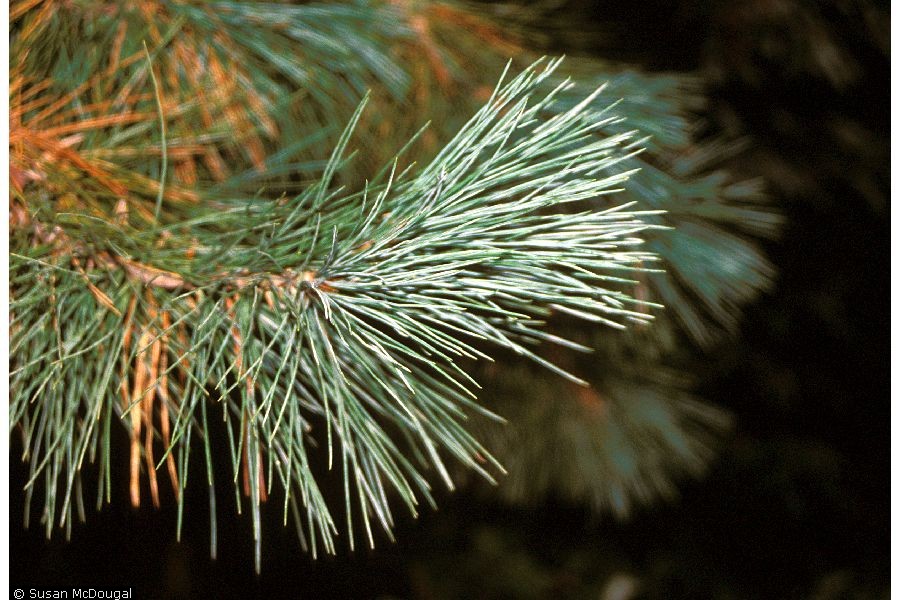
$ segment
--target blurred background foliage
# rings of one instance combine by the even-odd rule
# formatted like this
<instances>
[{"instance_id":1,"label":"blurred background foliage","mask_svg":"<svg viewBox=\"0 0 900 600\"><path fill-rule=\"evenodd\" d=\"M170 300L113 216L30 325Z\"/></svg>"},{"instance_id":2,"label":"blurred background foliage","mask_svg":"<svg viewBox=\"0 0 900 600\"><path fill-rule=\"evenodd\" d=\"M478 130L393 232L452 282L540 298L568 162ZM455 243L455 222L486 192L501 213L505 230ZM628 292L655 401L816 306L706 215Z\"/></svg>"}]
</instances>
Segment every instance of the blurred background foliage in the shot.
<instances>
[{"instance_id":1,"label":"blurred background foliage","mask_svg":"<svg viewBox=\"0 0 900 600\"><path fill-rule=\"evenodd\" d=\"M512 477L497 490L476 484L438 498L439 511L399 522L396 545L382 539L375 550L310 561L273 514L268 519L263 576L253 577L247 520L222 522L218 561L208 561L205 522L187 523L182 543L174 543L172 507L135 513L120 501L66 542L19 529L21 464L11 460L12 570L29 581L100 585L105 581L135 586L135 597L213 597L506 598L887 598L889 503L888 305L889 7L885 2L780 0L619 3L583 0L559 0L535 5L472 5L533 53L564 52L579 60L597 57L631 66L631 73L692 73L669 81L698 91L679 95L702 120L695 132L717 167L727 168L733 183L764 179L766 193L785 218L780 237L763 243L777 274L774 285L746 309L743 320L713 319L736 335L703 335L707 328L674 327L659 351L625 341L578 366L591 373L604 371L598 360L637 364L634 372L617 370L592 391L570 390L575 402L544 404L544 411L517 415L568 433L559 444L512 427L492 434ZM695 436L670 440L652 460L699 466L716 456L705 477L674 482L655 476L653 490L618 488L615 476L628 455L578 453L576 448L652 430L660 409ZM515 421L519 397L559 398L565 385L518 367L489 379L495 410ZM445 62L452 82L452 69L482 73L492 61L478 44L441 43L442 28L453 25L445 14L431 30L437 46L457 49L459 59ZM580 485L577 476L547 483L558 471L533 469L541 460L611 474L601 494ZM418 100L438 113L453 109L442 102L440 69L412 72ZM588 415L615 411L629 401L631 420L600 419L602 436L580 437ZM619 456L620 464L577 465L577 456ZM709 157L685 153L683 172L709 165ZM624 498L666 498L652 507L632 507ZM700 147L653 132L657 143ZM596 507L610 507L632 518L621 523ZM205 506L205 493L192 500L188 489L187 505ZM674 447L699 460L678 461ZM515 55L518 48L500 46L490 51ZM423 152L441 138L422 137ZM759 198L756 186L735 191ZM697 397L731 412L711 411ZM708 323L709 314L680 322Z\"/></svg>"}]
</instances>

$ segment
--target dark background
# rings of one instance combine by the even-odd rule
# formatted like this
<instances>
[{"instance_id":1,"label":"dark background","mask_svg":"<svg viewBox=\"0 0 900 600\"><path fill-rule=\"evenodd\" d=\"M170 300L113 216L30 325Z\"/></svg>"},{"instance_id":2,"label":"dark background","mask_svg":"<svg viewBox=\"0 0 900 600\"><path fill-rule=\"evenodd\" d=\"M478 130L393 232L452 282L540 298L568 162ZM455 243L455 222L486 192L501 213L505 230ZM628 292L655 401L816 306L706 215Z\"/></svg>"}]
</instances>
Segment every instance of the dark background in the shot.
<instances>
[{"instance_id":1,"label":"dark background","mask_svg":"<svg viewBox=\"0 0 900 600\"><path fill-rule=\"evenodd\" d=\"M737 426L705 479L683 484L680 500L639 512L627 524L595 517L583 508L554 502L525 510L491 502L470 490L438 498L439 512L425 512L417 521L398 515L397 544L379 539L377 548L313 560L301 552L294 535L280 526L280 509L266 517L262 576L254 576L250 519L232 517L230 488L220 490L219 559L209 561L206 490L188 488L183 542L174 541L175 509L170 497L161 510L129 508L125 477L112 504L76 528L68 544L60 535L47 542L40 526L22 529L24 467L11 458L11 582L14 587L132 586L135 598L170 597L396 597L817 598L887 598L889 581L889 8L886 2L755 0L744 2L595 2L567 1L547 21L579 24L549 33L555 51L596 53L650 70L697 71L707 80L710 102L705 116L710 133L750 137L751 146L727 166L741 176L764 176L772 199L786 215L782 238L766 247L780 274L772 291L748 307L740 335L712 349L697 369L703 397L734 412Z\"/></svg>"}]
</instances>

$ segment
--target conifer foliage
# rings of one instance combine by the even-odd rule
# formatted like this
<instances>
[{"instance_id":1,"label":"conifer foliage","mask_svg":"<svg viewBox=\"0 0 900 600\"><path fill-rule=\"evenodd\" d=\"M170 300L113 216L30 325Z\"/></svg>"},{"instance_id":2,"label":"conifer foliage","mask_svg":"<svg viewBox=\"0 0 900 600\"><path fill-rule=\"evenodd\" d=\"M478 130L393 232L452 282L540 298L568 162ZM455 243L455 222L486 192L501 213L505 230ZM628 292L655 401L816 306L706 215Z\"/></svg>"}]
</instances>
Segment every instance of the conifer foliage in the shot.
<instances>
[{"instance_id":1,"label":"conifer foliage","mask_svg":"<svg viewBox=\"0 0 900 600\"><path fill-rule=\"evenodd\" d=\"M260 569L260 505L279 505L311 552L334 552L336 534L373 543L375 526L390 534L397 505L416 514L438 480L452 490L460 468L502 481L507 458L543 447L516 433L537 426L546 440L566 433L515 413L551 401L576 414L564 427L589 440L543 465L547 473L529 483L527 458L512 472L511 498L531 497L574 477L574 494L625 513L631 496L648 501L671 487L666 475L684 465L694 472L709 458L708 434L724 424L722 415L688 397L683 384L653 374L681 330L702 341L735 324L737 306L766 285L770 269L744 234L771 233L777 220L760 206L757 190L699 167L686 113L699 96L688 78L636 74L585 60L537 60L518 38L455 4L365 1L329 4L210 2L63 3L25 0L11 4L10 157L10 422L31 472L24 490L48 533L85 517L85 500L110 501L114 478L128 477L132 504L160 503L164 479L181 507L186 485L209 487L213 555L217 517L216 480L234 480L236 502L252 514ZM506 356L489 370L501 374L519 357L548 372L567 394L547 400L539 384L508 412L497 382L477 395L484 362ZM597 404L587 384L604 381L570 353L595 350L618 385L617 406L602 428L577 411ZM125 427L130 440L130 474L114 471L112 429ZM323 467L341 473L343 499L324 494L316 475ZM99 490L83 490L80 473L91 464L100 471ZM229 455L231 471L215 472L212 456ZM641 354L641 377L633 377L632 351ZM226 436L212 434L211 420L223 420Z\"/></svg>"}]
</instances>

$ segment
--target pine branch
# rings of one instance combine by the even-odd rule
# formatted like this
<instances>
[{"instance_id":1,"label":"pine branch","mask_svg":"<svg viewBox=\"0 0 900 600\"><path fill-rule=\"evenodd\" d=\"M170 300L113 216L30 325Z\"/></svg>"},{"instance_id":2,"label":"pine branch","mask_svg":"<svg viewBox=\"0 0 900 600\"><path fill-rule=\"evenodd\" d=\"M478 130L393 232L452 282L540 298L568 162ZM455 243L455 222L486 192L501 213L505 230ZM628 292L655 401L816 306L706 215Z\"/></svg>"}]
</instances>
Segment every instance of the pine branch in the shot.
<instances>
[{"instance_id":1,"label":"pine branch","mask_svg":"<svg viewBox=\"0 0 900 600\"><path fill-rule=\"evenodd\" d=\"M343 475L348 538L360 525L373 545L373 522L388 533L394 523L390 498L396 496L414 515L421 500L431 501L427 470L433 468L452 489L448 457L489 478L501 467L464 425L470 413L492 415L475 400L466 361L487 358L491 347L509 349L579 382L535 352L534 345L554 338L541 329L553 312L613 325L650 318L627 292L632 272L655 257L636 248L648 214L622 205L605 210L558 211L619 189L629 173L608 174L635 152L628 133L597 137L597 130L617 118L588 109L594 95L564 113L546 113L566 84L535 100L535 94L560 64L534 65L502 87L427 167L397 172L397 161L358 193L348 193L331 185L364 106L359 107L318 182L293 199L232 198L192 206L190 216L177 221L172 213L158 231L125 229L107 238L111 224L84 211L59 212L23 193L11 264L12 425L23 433L24 456L31 464L29 499L40 477L45 483L44 523L49 532L55 521L70 528L73 508L83 517L79 476L85 457L101 462L99 503L110 495L110 432L113 413L130 429L132 440L132 502L140 502L140 463L145 459L153 501L158 502L155 468L166 463L176 494L187 485L192 435L202 438L209 488L214 480L207 410L221 410L228 434L234 481L243 480L253 517L259 569L259 506L277 486L283 488L285 519L291 511L313 548L334 552L335 520L313 473L313 463L324 461Z\"/></svg>"}]
</instances>

